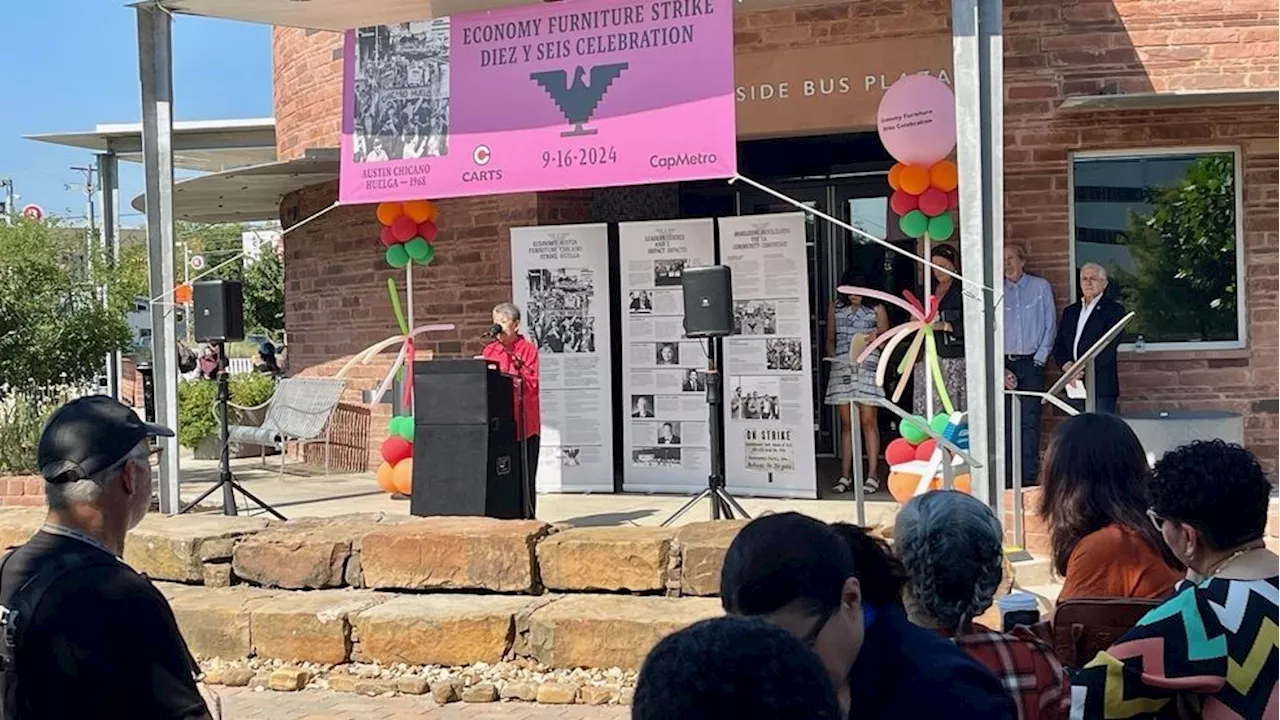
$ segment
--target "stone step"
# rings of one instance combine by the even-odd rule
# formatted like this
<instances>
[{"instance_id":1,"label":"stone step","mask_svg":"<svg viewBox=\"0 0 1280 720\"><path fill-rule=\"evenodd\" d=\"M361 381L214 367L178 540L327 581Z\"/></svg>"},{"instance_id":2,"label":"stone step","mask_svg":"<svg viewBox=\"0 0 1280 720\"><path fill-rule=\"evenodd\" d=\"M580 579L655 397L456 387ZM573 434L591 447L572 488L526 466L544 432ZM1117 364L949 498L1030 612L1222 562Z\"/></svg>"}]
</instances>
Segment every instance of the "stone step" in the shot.
<instances>
[{"instance_id":1,"label":"stone step","mask_svg":"<svg viewBox=\"0 0 1280 720\"><path fill-rule=\"evenodd\" d=\"M397 594L351 589L291 591L247 587L212 588L157 583L170 603L191 651L199 658L233 660L251 657L335 665L350 661L456 666L523 657L550 667L638 669L650 649L664 636L692 623L722 613L716 598L676 598L594 594L521 596L454 594Z\"/></svg>"},{"instance_id":2,"label":"stone step","mask_svg":"<svg viewBox=\"0 0 1280 720\"><path fill-rule=\"evenodd\" d=\"M1016 582L1020 587L1046 585L1054 582L1051 562L1047 558L1033 556L1026 560L1019 560L1012 562Z\"/></svg>"}]
</instances>

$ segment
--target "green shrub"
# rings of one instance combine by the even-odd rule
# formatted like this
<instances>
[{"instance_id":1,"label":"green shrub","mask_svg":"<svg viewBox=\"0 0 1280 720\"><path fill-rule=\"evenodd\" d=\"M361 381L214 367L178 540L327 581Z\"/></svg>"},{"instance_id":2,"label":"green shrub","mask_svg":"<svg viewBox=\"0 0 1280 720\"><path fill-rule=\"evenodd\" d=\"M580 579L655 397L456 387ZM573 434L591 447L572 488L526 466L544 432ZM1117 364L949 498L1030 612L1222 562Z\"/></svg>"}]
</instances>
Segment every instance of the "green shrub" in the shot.
<instances>
[{"instance_id":1,"label":"green shrub","mask_svg":"<svg viewBox=\"0 0 1280 720\"><path fill-rule=\"evenodd\" d=\"M43 426L53 411L72 397L72 393L64 389L51 389L35 392L12 393L0 403L0 475L37 473L36 448Z\"/></svg>"},{"instance_id":2,"label":"green shrub","mask_svg":"<svg viewBox=\"0 0 1280 720\"><path fill-rule=\"evenodd\" d=\"M213 380L180 380L178 387L178 439L181 446L195 449L202 439L217 434L218 428L213 411L217 395L217 383ZM266 402L274 392L275 383L269 375L252 373L232 375L229 381L229 389L232 404L243 406L255 406ZM229 422L236 425L236 411L232 407L229 411Z\"/></svg>"}]
</instances>

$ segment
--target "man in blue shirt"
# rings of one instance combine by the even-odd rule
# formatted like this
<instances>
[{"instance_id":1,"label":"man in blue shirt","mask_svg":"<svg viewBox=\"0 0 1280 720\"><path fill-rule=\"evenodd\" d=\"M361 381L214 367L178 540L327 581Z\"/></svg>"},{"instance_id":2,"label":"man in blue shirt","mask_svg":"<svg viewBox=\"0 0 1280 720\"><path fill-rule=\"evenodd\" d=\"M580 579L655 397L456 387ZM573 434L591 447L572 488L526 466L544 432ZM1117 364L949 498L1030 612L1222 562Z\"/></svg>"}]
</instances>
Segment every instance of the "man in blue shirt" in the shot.
<instances>
[{"instance_id":1,"label":"man in blue shirt","mask_svg":"<svg viewBox=\"0 0 1280 720\"><path fill-rule=\"evenodd\" d=\"M1025 249L1018 244L1006 244L1003 253L1004 280L1003 287L1006 388L1042 392L1045 388L1044 365L1053 347L1055 336L1055 310L1052 289L1045 279L1025 273ZM1039 465L1041 400L1031 397L1020 397L1021 409L1021 448L1011 448L1011 403L1006 398L1006 446L1008 453L1021 452L1023 486L1036 485ZM1012 465L1010 461L1007 483L1012 486Z\"/></svg>"}]
</instances>

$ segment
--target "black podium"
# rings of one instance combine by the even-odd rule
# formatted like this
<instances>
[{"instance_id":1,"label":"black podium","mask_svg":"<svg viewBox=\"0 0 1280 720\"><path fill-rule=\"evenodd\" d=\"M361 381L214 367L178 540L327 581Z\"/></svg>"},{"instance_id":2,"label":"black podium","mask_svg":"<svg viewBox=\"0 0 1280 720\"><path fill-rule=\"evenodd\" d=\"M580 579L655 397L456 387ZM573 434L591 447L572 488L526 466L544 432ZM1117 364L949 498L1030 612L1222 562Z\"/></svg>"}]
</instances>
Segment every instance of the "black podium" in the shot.
<instances>
[{"instance_id":1,"label":"black podium","mask_svg":"<svg viewBox=\"0 0 1280 720\"><path fill-rule=\"evenodd\" d=\"M435 360L414 362L414 460L410 514L417 516L485 516L504 519L522 518L521 455L516 430L512 379L481 360Z\"/></svg>"}]
</instances>

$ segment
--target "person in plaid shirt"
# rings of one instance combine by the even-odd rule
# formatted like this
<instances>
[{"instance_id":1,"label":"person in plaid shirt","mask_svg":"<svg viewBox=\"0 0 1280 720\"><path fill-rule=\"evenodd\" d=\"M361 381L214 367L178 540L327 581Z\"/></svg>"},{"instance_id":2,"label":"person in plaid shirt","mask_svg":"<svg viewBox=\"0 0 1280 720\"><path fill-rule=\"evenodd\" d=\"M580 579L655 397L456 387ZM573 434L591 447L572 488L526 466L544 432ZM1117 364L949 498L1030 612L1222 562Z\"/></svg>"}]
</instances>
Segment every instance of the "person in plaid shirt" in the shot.
<instances>
[{"instance_id":1,"label":"person in plaid shirt","mask_svg":"<svg viewBox=\"0 0 1280 720\"><path fill-rule=\"evenodd\" d=\"M909 578L905 594L909 618L918 625L935 629L993 672L1016 703L1019 720L1049 720L1068 717L1070 701L1070 679L1051 648L1025 628L1017 627L1011 633L997 632L972 621L990 606L1002 576L1003 532L997 517L984 503L962 492L935 491L914 498L901 509L895 524L895 545Z\"/></svg>"}]
</instances>

